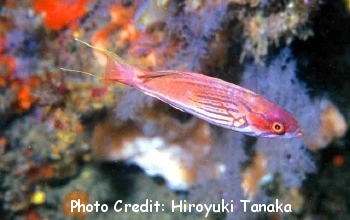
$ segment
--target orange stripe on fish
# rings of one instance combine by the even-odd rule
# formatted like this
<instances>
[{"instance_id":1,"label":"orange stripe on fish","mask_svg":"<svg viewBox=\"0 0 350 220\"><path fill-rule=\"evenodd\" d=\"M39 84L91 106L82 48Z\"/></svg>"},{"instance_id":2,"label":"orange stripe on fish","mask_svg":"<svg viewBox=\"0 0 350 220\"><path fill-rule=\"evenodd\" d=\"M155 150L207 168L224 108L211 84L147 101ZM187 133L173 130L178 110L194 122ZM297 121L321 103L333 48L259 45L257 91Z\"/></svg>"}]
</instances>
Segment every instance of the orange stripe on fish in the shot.
<instances>
[{"instance_id":1,"label":"orange stripe on fish","mask_svg":"<svg viewBox=\"0 0 350 220\"><path fill-rule=\"evenodd\" d=\"M97 48L83 41L77 40L103 53L107 56L107 63L105 67L105 74L104 79L120 82L136 88L151 96L155 97L162 101L167 103L176 108L189 113L212 124L244 133L248 135L262 137L283 137L287 138L301 135L301 130L296 119L288 112L276 104L249 90L225 81L198 73L178 71L174 70L156 71L152 71L144 70L129 64L116 54L100 48Z\"/></svg>"}]
</instances>

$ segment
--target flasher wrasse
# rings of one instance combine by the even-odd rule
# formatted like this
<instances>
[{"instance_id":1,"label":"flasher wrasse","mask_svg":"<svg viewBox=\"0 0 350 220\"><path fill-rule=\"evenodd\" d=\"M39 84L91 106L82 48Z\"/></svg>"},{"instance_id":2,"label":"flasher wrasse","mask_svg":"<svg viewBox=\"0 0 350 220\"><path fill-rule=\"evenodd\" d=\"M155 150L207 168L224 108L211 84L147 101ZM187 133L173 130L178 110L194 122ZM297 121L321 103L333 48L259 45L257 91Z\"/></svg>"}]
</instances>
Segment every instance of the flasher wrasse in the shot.
<instances>
[{"instance_id":1,"label":"flasher wrasse","mask_svg":"<svg viewBox=\"0 0 350 220\"><path fill-rule=\"evenodd\" d=\"M198 73L178 71L174 70L156 71L150 71L139 68L129 64L116 54L100 48L97 48L85 42L77 40L105 54L107 58L104 79L120 82L136 88L182 111L189 113L210 123L219 126L241 132L248 135L260 137L278 137L289 138L301 135L301 130L296 119L288 112L276 104L251 91L231 83L215 78Z\"/></svg>"}]
</instances>

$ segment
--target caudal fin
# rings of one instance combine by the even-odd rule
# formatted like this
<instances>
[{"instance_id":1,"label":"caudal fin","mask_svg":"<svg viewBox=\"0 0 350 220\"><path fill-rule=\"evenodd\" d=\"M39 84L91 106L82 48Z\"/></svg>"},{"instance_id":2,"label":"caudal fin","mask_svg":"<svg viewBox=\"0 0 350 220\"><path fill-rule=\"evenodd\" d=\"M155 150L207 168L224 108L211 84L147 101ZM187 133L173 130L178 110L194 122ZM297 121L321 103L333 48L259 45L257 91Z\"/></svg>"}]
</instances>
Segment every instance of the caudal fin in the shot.
<instances>
[{"instance_id":1,"label":"caudal fin","mask_svg":"<svg viewBox=\"0 0 350 220\"><path fill-rule=\"evenodd\" d=\"M68 72L81 73L92 76L98 78L104 78L97 75L87 72L83 71L70 69L64 68L60 68L60 69Z\"/></svg>"},{"instance_id":2,"label":"caudal fin","mask_svg":"<svg viewBox=\"0 0 350 220\"><path fill-rule=\"evenodd\" d=\"M132 66L119 56L116 54L105 49L96 47L86 42L76 38L74 39L92 48L101 52L106 55L107 61L106 65L105 66L105 73L104 78L105 80L109 80L121 82L126 84L131 85L133 84L134 80L137 76L137 71L136 73L137 68Z\"/></svg>"}]
</instances>

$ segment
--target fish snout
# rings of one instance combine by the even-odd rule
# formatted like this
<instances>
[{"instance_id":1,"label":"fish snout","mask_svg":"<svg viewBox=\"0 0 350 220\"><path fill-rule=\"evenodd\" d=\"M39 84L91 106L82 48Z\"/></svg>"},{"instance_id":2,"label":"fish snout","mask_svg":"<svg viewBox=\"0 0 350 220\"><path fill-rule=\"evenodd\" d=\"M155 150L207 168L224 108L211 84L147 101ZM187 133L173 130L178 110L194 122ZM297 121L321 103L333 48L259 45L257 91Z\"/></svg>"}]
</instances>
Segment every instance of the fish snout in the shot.
<instances>
[{"instance_id":1,"label":"fish snout","mask_svg":"<svg viewBox=\"0 0 350 220\"><path fill-rule=\"evenodd\" d=\"M302 134L302 129L300 127L295 131L294 135L295 133L295 136L301 136Z\"/></svg>"}]
</instances>

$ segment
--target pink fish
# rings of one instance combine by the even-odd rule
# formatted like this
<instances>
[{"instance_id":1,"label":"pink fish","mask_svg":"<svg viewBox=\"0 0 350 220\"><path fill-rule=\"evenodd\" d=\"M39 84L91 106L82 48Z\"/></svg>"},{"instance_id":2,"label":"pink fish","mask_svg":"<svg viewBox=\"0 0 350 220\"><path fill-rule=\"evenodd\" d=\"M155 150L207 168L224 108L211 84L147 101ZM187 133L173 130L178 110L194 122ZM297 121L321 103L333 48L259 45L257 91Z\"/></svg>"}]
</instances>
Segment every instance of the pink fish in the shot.
<instances>
[{"instance_id":1,"label":"pink fish","mask_svg":"<svg viewBox=\"0 0 350 220\"><path fill-rule=\"evenodd\" d=\"M137 88L146 94L154 97L182 111L187 112L212 124L244 133L248 135L260 137L278 137L289 138L301 135L301 130L296 119L288 112L276 104L266 99L260 95L234 84L198 73L178 71L174 70L154 71L144 70L129 64L116 54L100 48L97 48L85 42L77 40L87 45L106 54L107 60L104 79L115 81Z\"/></svg>"}]
</instances>

